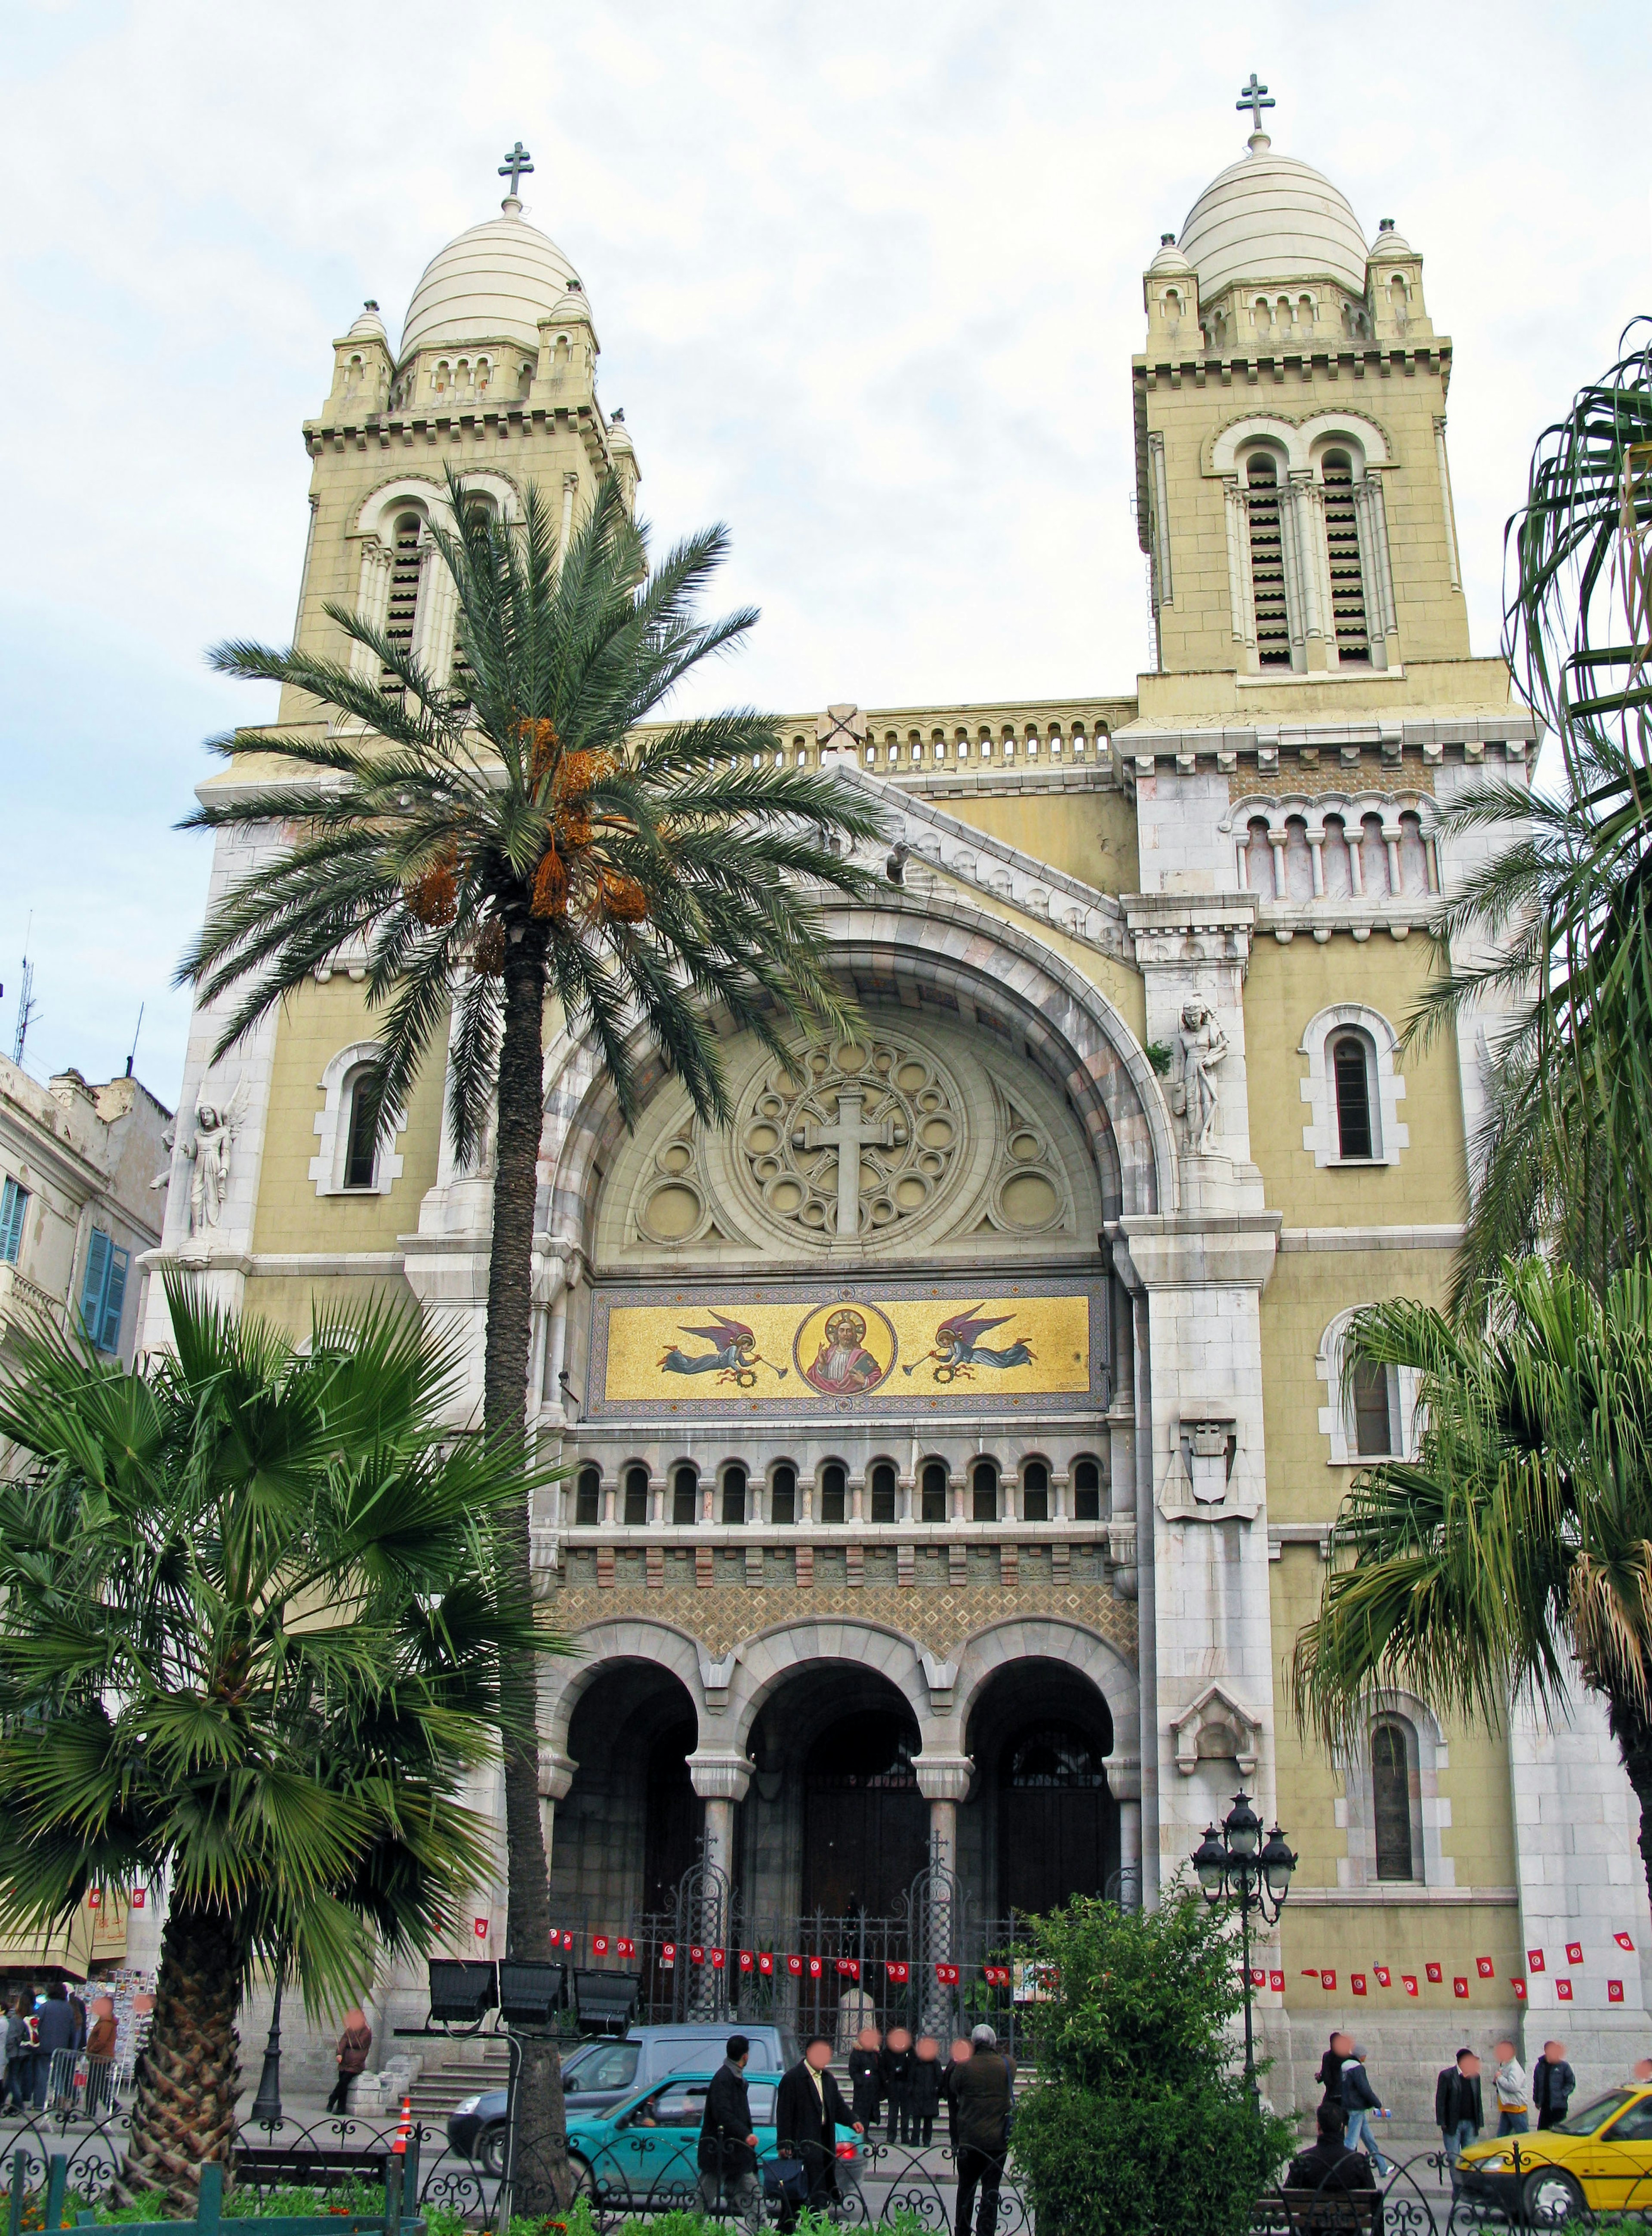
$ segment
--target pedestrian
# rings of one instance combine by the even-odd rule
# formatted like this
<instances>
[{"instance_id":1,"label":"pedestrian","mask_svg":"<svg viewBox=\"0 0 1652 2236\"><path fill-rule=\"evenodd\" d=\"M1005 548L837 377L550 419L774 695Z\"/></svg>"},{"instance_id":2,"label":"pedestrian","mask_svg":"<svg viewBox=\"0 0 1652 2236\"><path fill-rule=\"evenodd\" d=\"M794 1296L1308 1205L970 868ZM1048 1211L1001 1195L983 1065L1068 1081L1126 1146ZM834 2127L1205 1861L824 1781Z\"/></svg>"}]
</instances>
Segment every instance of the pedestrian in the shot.
<instances>
[{"instance_id":1,"label":"pedestrian","mask_svg":"<svg viewBox=\"0 0 1652 2236\"><path fill-rule=\"evenodd\" d=\"M972 2045L966 2037L955 2037L950 2045L949 2056L942 2075L942 2092L947 2112L949 2145L955 2159L958 2149L958 2103L953 2087L954 2079L962 2066L968 2062L972 2055Z\"/></svg>"},{"instance_id":2,"label":"pedestrian","mask_svg":"<svg viewBox=\"0 0 1652 2236\"><path fill-rule=\"evenodd\" d=\"M1013 2063L998 2049L995 2030L983 2023L971 2030L971 2055L956 2069L951 2087L958 2106L958 2194L954 2236L971 2236L971 2218L978 2187L981 2202L974 2236L996 2236L999 2194L1007 2154L1013 2101Z\"/></svg>"},{"instance_id":3,"label":"pedestrian","mask_svg":"<svg viewBox=\"0 0 1652 2236\"><path fill-rule=\"evenodd\" d=\"M1557 2040L1545 2041L1543 2055L1534 2068L1531 2079L1533 2104L1537 2112L1539 2130L1557 2127L1566 2116L1570 2098L1576 2086L1576 2074L1566 2060L1564 2045Z\"/></svg>"},{"instance_id":4,"label":"pedestrian","mask_svg":"<svg viewBox=\"0 0 1652 2236\"><path fill-rule=\"evenodd\" d=\"M29 2016L33 2000L32 1991L24 1991L5 2008L3 2085L0 2087L0 2107L23 2111L33 2094L34 2048Z\"/></svg>"},{"instance_id":5,"label":"pedestrian","mask_svg":"<svg viewBox=\"0 0 1652 2236\"><path fill-rule=\"evenodd\" d=\"M1316 2078L1322 2089L1322 2105L1342 2110L1342 2069L1352 2046L1351 2038L1339 2029L1333 2029L1329 2037L1328 2047L1322 2057Z\"/></svg>"},{"instance_id":6,"label":"pedestrian","mask_svg":"<svg viewBox=\"0 0 1652 2236\"><path fill-rule=\"evenodd\" d=\"M68 2004L76 2023L75 2035L70 2046L77 2055L85 2048L88 2022L86 2004L78 1995L72 1992L67 1997Z\"/></svg>"},{"instance_id":7,"label":"pedestrian","mask_svg":"<svg viewBox=\"0 0 1652 2236\"><path fill-rule=\"evenodd\" d=\"M909 2080L909 2118L912 2140L919 2147L928 2147L932 2142L934 2121L940 2105L941 2068L938 2042L927 2035L917 2040Z\"/></svg>"},{"instance_id":8,"label":"pedestrian","mask_svg":"<svg viewBox=\"0 0 1652 2236\"><path fill-rule=\"evenodd\" d=\"M364 2011L353 2007L346 2013L344 2027L335 2050L336 2082L326 2103L328 2112L342 2115L347 2110L350 2085L365 2070L373 2039L372 2031Z\"/></svg>"},{"instance_id":9,"label":"pedestrian","mask_svg":"<svg viewBox=\"0 0 1652 2236\"><path fill-rule=\"evenodd\" d=\"M1632 2071L1632 2080L1635 2085L1641 2087L1652 2086L1652 2057L1643 2057L1636 2061Z\"/></svg>"},{"instance_id":10,"label":"pedestrian","mask_svg":"<svg viewBox=\"0 0 1652 2236\"><path fill-rule=\"evenodd\" d=\"M829 2068L833 2046L831 2036L815 2034L806 2043L804 2057L783 2075L775 2098L777 2137L780 2151L800 2160L808 2184L807 2203L812 2212L828 2212L837 2200L836 2130L840 2127L862 2132ZM780 2226L783 2232L795 2228L798 2214L797 2201L783 2195Z\"/></svg>"},{"instance_id":11,"label":"pedestrian","mask_svg":"<svg viewBox=\"0 0 1652 2236\"><path fill-rule=\"evenodd\" d=\"M1286 2188L1320 2191L1327 2187L1336 2191L1375 2189L1375 2180L1370 2161L1362 2154L1347 2147L1342 2137L1342 2112L1337 2104L1323 2101L1316 2112L1317 2139L1314 2145L1292 2160L1286 2176Z\"/></svg>"},{"instance_id":12,"label":"pedestrian","mask_svg":"<svg viewBox=\"0 0 1652 2236\"><path fill-rule=\"evenodd\" d=\"M859 2031L847 2060L854 2118L868 2131L878 2122L881 2103L881 2062L882 2038L877 2028L869 2025Z\"/></svg>"},{"instance_id":13,"label":"pedestrian","mask_svg":"<svg viewBox=\"0 0 1652 2236\"><path fill-rule=\"evenodd\" d=\"M1384 2109L1366 2070L1366 2050L1352 2044L1341 2073L1340 2107L1345 2123L1344 2141L1351 2151L1363 2141L1379 2176L1385 2180L1390 2169L1378 2145L1371 2121L1384 2116Z\"/></svg>"},{"instance_id":14,"label":"pedestrian","mask_svg":"<svg viewBox=\"0 0 1652 2236\"><path fill-rule=\"evenodd\" d=\"M1458 2187L1457 2164L1462 2150L1477 2140L1484 2125L1479 2058L1471 2049L1465 2047L1458 2051L1454 2065L1443 2069L1437 2077L1435 2118L1442 2136L1454 2196Z\"/></svg>"},{"instance_id":15,"label":"pedestrian","mask_svg":"<svg viewBox=\"0 0 1652 2236\"><path fill-rule=\"evenodd\" d=\"M68 2062L66 2082L65 2067L59 2066L54 2076L52 2068L58 2053L72 2053L76 2025L63 1983L53 1980L46 1987L43 2003L36 2018L36 2057L34 2093L35 2110L44 2110L49 2086L55 2108L63 2101L72 2085L72 2055Z\"/></svg>"},{"instance_id":16,"label":"pedestrian","mask_svg":"<svg viewBox=\"0 0 1652 2236\"><path fill-rule=\"evenodd\" d=\"M906 2141L908 2084L912 2060L912 2036L905 2028L896 2026L887 2030L880 2062L880 2079L886 2108L886 2132L889 2142Z\"/></svg>"},{"instance_id":17,"label":"pedestrian","mask_svg":"<svg viewBox=\"0 0 1652 2236\"><path fill-rule=\"evenodd\" d=\"M1530 2083L1524 2067L1520 2064L1513 2040L1504 2037L1494 2044L1494 2093L1498 2112L1497 2137L1530 2132Z\"/></svg>"},{"instance_id":18,"label":"pedestrian","mask_svg":"<svg viewBox=\"0 0 1652 2236\"><path fill-rule=\"evenodd\" d=\"M698 2187L708 2215L731 2209L741 2224L755 2231L760 2218L760 2196L757 2173L756 2141L745 2072L750 2049L748 2038L735 2033L726 2042L725 2060L708 2084L697 2152Z\"/></svg>"}]
</instances>

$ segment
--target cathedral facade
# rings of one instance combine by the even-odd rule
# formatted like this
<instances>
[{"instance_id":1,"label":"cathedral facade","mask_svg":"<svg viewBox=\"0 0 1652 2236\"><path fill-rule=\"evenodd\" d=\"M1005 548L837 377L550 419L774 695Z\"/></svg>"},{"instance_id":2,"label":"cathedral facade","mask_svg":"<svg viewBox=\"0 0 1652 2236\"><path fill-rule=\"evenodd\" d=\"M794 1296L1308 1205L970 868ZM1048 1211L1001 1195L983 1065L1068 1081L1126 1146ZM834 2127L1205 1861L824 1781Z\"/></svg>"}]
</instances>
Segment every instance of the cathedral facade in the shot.
<instances>
[{"instance_id":1,"label":"cathedral facade","mask_svg":"<svg viewBox=\"0 0 1652 2236\"><path fill-rule=\"evenodd\" d=\"M1649 1933L1629 1789L1591 1703L1559 1728L1515 1708L1497 1735L1443 1725L1421 1700L1383 1695L1347 1758L1333 1759L1292 1721L1284 1672L1321 1586L1328 1526L1356 1470L1415 1435L1406 1377L1343 1378L1342 1331L1371 1299L1444 1296L1464 1206L1484 1040L1469 1032L1401 1052L1399 1035L1429 976L1428 918L1474 858L1438 819L1484 773L1524 780L1538 740L1501 661L1471 654L1445 444L1451 347L1427 311L1421 257L1387 220L1370 238L1338 189L1257 132L1149 261L1129 381L1157 661L1131 692L987 706L824 708L780 724L781 754L873 794L888 816L877 904L832 907L831 940L865 1024L854 1042L727 1046L735 1122L708 1128L665 1074L629 1133L587 1037L551 1038L544 1083L530 1419L570 1471L534 1517L536 1587L577 1649L543 1680L540 1754L556 1912L582 1963L641 1935L651 1965L686 1872L720 1890L730 1950L787 1951L812 1919L912 1932L913 1962L976 1963L1010 1916L1085 1891L1151 1904L1242 1785L1300 1857L1283 1924L1259 1955L1258 2004L1282 2075L1310 2067L1333 2020L1378 2045L1399 2096L1463 2039L1563 2032L1586 2081L1613 2075L1645 2013L1638 1965ZM451 591L430 549L449 464L508 517L534 481L572 518L605 477L639 480L630 435L598 400L594 317L573 266L512 197L427 267L395 347L373 305L335 345L331 392L304 434L313 468L299 641L339 649L323 602L354 602L442 670L452 647ZM434 1062L376 1157L352 1120L374 1034L359 957L344 951L299 1001L211 1067L216 1016L195 1017L161 1250L228 1300L306 1332L312 1299L393 1293L464 1340L479 1377L491 1177L454 1161ZM220 836L212 894L256 867L258 849ZM473 1948L503 1948L503 1894L480 1892ZM191 1195L200 1138L220 1170L210 1216ZM164 1341L164 1301L150 1279L148 1339Z\"/></svg>"}]
</instances>

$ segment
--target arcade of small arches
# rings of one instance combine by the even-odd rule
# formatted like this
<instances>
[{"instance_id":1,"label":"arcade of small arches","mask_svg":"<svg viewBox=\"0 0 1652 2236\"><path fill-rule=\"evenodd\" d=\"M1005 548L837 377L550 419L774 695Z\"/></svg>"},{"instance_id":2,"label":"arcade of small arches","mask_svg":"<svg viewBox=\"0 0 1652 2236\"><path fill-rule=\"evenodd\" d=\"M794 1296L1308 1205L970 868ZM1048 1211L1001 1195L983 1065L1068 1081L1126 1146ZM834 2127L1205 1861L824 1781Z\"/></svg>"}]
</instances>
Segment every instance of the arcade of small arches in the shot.
<instances>
[{"instance_id":1,"label":"arcade of small arches","mask_svg":"<svg viewBox=\"0 0 1652 2236\"><path fill-rule=\"evenodd\" d=\"M984 1453L960 1463L931 1454L906 1470L893 1457L876 1457L858 1473L840 1457L822 1457L810 1469L788 1457L756 1464L734 1457L708 1465L681 1457L660 1469L642 1458L630 1459L608 1470L596 1460L581 1466L570 1487L564 1484L562 1528L591 1529L721 1526L944 1525L959 1523L1099 1523L1106 1518L1108 1470L1105 1460L1092 1451L1079 1451L1056 1465L1043 1452L1023 1456L1012 1468Z\"/></svg>"},{"instance_id":2,"label":"arcade of small arches","mask_svg":"<svg viewBox=\"0 0 1652 2236\"><path fill-rule=\"evenodd\" d=\"M1141 1815L1136 1673L1119 1651L1080 1625L1044 1619L997 1626L965 1641L946 1663L897 1633L844 1622L791 1625L749 1641L721 1665L666 1626L618 1622L582 1635L587 1659L572 1667L550 1708L540 1782L552 1815L551 1896L557 1919L592 1933L622 1934L671 1911L680 1884L700 1858L727 1875L730 1899L747 1922L898 1917L918 1877L938 1864L954 1875L961 1902L977 1923L1055 1906L1077 1892L1140 1898Z\"/></svg>"}]
</instances>

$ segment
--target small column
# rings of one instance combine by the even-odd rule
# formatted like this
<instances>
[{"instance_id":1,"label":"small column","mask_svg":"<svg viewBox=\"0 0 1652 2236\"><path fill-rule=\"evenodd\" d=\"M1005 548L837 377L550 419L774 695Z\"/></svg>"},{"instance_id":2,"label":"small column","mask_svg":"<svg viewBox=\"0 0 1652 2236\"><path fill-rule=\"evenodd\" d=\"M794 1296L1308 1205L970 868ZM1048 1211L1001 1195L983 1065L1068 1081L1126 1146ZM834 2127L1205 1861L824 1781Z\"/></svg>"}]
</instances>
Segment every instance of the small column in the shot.
<instances>
[{"instance_id":1,"label":"small column","mask_svg":"<svg viewBox=\"0 0 1652 2236\"><path fill-rule=\"evenodd\" d=\"M927 1945L923 1956L925 1970L922 1989L925 2026L936 2032L951 2022L951 1996L936 1983L933 1965L955 1961L956 1916L959 1890L957 1875L957 1807L968 1795L975 1768L972 1758L964 1754L935 1753L926 1750L913 1762L920 1792L930 1803L931 1824L929 1917L925 1922Z\"/></svg>"},{"instance_id":2,"label":"small column","mask_svg":"<svg viewBox=\"0 0 1652 2236\"><path fill-rule=\"evenodd\" d=\"M704 1802L704 1884L697 1926L700 1939L708 1946L727 1946L734 1858L735 1808L748 1789L753 1770L750 1760L731 1749L689 1755L688 1764L694 1789ZM708 1963L703 1970L696 1994L690 1986L696 2015L709 2015L721 2005L727 1983L727 1971L716 1972Z\"/></svg>"}]
</instances>

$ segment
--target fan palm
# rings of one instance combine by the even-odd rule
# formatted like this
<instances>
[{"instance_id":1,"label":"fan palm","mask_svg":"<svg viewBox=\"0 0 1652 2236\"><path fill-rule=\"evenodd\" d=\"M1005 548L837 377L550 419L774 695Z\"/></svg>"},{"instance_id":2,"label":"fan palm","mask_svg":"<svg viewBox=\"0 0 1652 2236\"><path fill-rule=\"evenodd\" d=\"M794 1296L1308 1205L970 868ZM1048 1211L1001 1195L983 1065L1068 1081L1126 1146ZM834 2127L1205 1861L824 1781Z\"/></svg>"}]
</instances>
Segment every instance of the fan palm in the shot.
<instances>
[{"instance_id":1,"label":"fan palm","mask_svg":"<svg viewBox=\"0 0 1652 2236\"><path fill-rule=\"evenodd\" d=\"M0 1391L0 1430L26 1456L21 1473L0 1484L0 1916L16 1929L62 1924L97 1889L115 1895L170 1879L152 2029L135 2101L124 2180L128 2188L161 2188L189 2210L201 2163L230 2156L236 2098L236 2009L254 1960L286 1961L313 2008L353 2002L371 1978L375 1951L420 1953L451 1925L463 1897L495 1869L487 1824L454 1799L467 1772L497 1755L502 1667L558 1646L501 1575L488 1521L523 1494L517 1450L444 1429L457 1364L409 1316L382 1307L316 1321L306 1351L253 1319L234 1319L170 1286L172 1351L131 1375L49 1328L18 1339L19 1379Z\"/></svg>"},{"instance_id":2,"label":"fan palm","mask_svg":"<svg viewBox=\"0 0 1652 2236\"><path fill-rule=\"evenodd\" d=\"M1357 1478L1333 1526L1319 1616L1298 1638L1292 1670L1296 1713L1334 1745L1348 1739L1383 1687L1405 1687L1442 1710L1493 1728L1516 1697L1561 1703L1576 1671L1601 1696L1642 1812L1640 1845L1652 1887L1652 1272L1637 1261L1598 1288L1566 1266L1530 1258L1503 1266L1490 1327L1478 1332L1426 1305L1403 1300L1370 1306L1351 1325L1346 1362L1412 1369L1418 1374L1418 1456L1382 1461Z\"/></svg>"},{"instance_id":3,"label":"fan palm","mask_svg":"<svg viewBox=\"0 0 1652 2236\"><path fill-rule=\"evenodd\" d=\"M1476 1146L1477 1184L1458 1281L1458 1301L1481 1300L1503 1256L1544 1242L1601 1281L1645 1243L1652 1174L1652 339L1642 343L1580 392L1566 417L1543 433L1534 455L1526 505L1509 525L1505 652L1527 695L1557 732L1562 779L1552 795L1490 782L1459 799L1442 819L1447 836L1497 827L1507 842L1455 895L1435 929L1448 969L1421 1004L1409 1030L1425 1036L1490 1001L1512 1018L1492 1048L1490 1118ZM1452 970L1449 952L1490 943L1490 958Z\"/></svg>"},{"instance_id":4,"label":"fan palm","mask_svg":"<svg viewBox=\"0 0 1652 2236\"><path fill-rule=\"evenodd\" d=\"M234 996L220 1054L349 942L366 944L366 997L383 1019L372 1088L387 1126L438 1038L446 1039L448 1124L460 1161L474 1157L497 1107L484 1409L490 1435L520 1434L524 1417L546 1002L555 1000L568 1033L590 1032L627 1122L638 1109L640 1064L651 1050L680 1076L702 1119L730 1116L715 1013L780 1051L781 1029L850 1022L830 975L816 892L866 891L846 844L877 834L877 811L828 776L783 766L772 721L741 711L635 732L695 666L741 638L755 615L700 621L694 602L727 547L721 528L688 538L648 572L646 537L609 481L562 551L538 490L528 490L519 525L496 519L449 473L454 529L433 533L457 600L456 688L445 687L408 651L340 607L327 611L385 685L310 652L227 643L212 656L222 673L287 687L334 714L333 724L220 740L225 754L255 753L280 773L189 818L194 826L296 829L294 842L225 894L181 967L209 1002ZM530 1672L508 1673L505 1798L512 1953L545 1958L550 1920ZM563 2122L554 2051L526 2042L518 2096L524 2212L563 2202L566 2175L554 2139ZM529 1584L530 1534L526 1506L510 1518L506 1556L519 1589Z\"/></svg>"}]
</instances>

